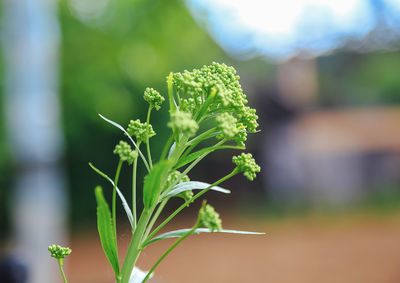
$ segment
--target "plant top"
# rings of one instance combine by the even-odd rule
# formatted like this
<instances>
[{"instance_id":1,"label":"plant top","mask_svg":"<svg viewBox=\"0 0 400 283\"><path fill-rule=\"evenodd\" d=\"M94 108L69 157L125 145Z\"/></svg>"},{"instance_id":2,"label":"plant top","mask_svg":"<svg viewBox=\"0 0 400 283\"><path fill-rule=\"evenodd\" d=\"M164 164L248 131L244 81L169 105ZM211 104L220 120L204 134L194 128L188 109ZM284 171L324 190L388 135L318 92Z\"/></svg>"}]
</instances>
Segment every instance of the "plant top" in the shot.
<instances>
[{"instance_id":1,"label":"plant top","mask_svg":"<svg viewBox=\"0 0 400 283\"><path fill-rule=\"evenodd\" d=\"M168 94L165 98L157 91L152 88L145 88L143 99L149 104L146 119L130 120L126 128L100 115L106 121L122 131L124 139L115 146L114 153L118 158L117 168L113 180L90 163L92 169L112 184L111 210L101 187L96 187L97 215L99 236L104 252L114 271L117 283L132 283L135 278L144 278L134 283L145 282L164 258L189 235L207 232L216 232L250 234L261 234L259 233L223 229L220 217L213 207L204 201L195 224L191 227L159 234L160 230L166 226L176 215L210 190L227 194L231 192L217 185L241 172L249 181L255 178L260 169L250 153L242 153L233 157L234 167L232 171L211 184L200 181L192 181L188 175L200 161L215 151L224 149L235 150L244 150L248 134L257 132L258 125L256 111L247 105L248 102L240 84L234 68L215 62L208 66L180 73L170 73L167 79ZM161 155L156 159L152 158L150 140L156 134L150 122L152 110L160 110L164 100L169 104L169 121L162 125L170 129L170 136L165 142ZM141 272L135 265L142 250L153 242L170 238L177 238L147 273ZM123 263L119 263L117 236L116 205L117 194L131 226L132 236L131 241ZM118 181L123 164L130 165L132 178L131 201L126 200L124 196L125 190L118 188ZM180 198L183 202L175 211L162 221L158 221L167 202L173 198ZM143 166L148 172L143 180L137 180L137 166ZM141 195L142 199L137 200L137 195Z\"/></svg>"}]
</instances>

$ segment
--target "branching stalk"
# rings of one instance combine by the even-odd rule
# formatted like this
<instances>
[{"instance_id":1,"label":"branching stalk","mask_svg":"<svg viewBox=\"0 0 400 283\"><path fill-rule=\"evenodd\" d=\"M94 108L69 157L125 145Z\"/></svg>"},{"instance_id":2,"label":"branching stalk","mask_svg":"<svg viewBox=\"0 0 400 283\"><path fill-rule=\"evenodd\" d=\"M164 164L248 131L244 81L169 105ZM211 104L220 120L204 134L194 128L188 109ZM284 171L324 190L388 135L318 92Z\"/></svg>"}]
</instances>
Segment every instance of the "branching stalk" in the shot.
<instances>
[{"instance_id":1,"label":"branching stalk","mask_svg":"<svg viewBox=\"0 0 400 283\"><path fill-rule=\"evenodd\" d=\"M116 217L116 193L117 195L116 189L119 178L120 173L123 162L124 161L120 159L119 163L118 164L114 181L114 184L112 198L112 217L114 233L115 239L117 239ZM118 254L118 251L117 252Z\"/></svg>"},{"instance_id":2,"label":"branching stalk","mask_svg":"<svg viewBox=\"0 0 400 283\"><path fill-rule=\"evenodd\" d=\"M136 228L137 222L137 215L136 198L137 194L136 190L137 182L136 177L137 179L137 158L135 158L133 162L132 184L132 215L133 217L132 230L133 232Z\"/></svg>"},{"instance_id":3,"label":"branching stalk","mask_svg":"<svg viewBox=\"0 0 400 283\"><path fill-rule=\"evenodd\" d=\"M237 169L234 169L231 173L222 178L215 182L205 189L201 191L188 200L178 208L166 219L148 236L144 242L143 246L147 246L146 245L150 239L151 240L156 234L159 231L171 220L182 210L189 204L193 202L198 198L205 194L207 192L213 187L218 185L224 181L232 177L238 173Z\"/></svg>"},{"instance_id":4,"label":"branching stalk","mask_svg":"<svg viewBox=\"0 0 400 283\"><path fill-rule=\"evenodd\" d=\"M148 161L151 169L153 166L152 161L151 154L150 150L149 137L147 137L146 142L146 146L148 157ZM150 122L150 117L152 108L150 107L148 108L147 119L147 123L149 126Z\"/></svg>"},{"instance_id":5,"label":"branching stalk","mask_svg":"<svg viewBox=\"0 0 400 283\"><path fill-rule=\"evenodd\" d=\"M152 267L149 271L146 276L142 282L145 283L149 277L155 269L166 256L177 246L186 238L194 232L198 227L198 223L196 223L196 224L193 228L183 235L176 241L168 249L157 261Z\"/></svg>"}]
</instances>

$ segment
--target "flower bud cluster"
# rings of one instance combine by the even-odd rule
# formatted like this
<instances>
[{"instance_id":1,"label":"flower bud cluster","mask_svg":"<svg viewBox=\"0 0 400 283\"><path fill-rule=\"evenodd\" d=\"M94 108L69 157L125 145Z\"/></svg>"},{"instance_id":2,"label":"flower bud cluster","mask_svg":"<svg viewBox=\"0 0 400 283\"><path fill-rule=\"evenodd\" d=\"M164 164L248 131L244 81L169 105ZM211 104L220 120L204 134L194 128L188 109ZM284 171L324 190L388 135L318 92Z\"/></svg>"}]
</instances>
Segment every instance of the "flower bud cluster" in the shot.
<instances>
[{"instance_id":1,"label":"flower bud cluster","mask_svg":"<svg viewBox=\"0 0 400 283\"><path fill-rule=\"evenodd\" d=\"M190 113L195 113L197 103L196 105L194 98L190 97L191 98L183 99L185 98L180 99L179 109L182 111Z\"/></svg>"},{"instance_id":2,"label":"flower bud cluster","mask_svg":"<svg viewBox=\"0 0 400 283\"><path fill-rule=\"evenodd\" d=\"M185 71L182 73L174 73L173 80L174 85L177 91L188 94L191 97L196 97L204 95L208 96L213 88L217 91L217 101L210 107L214 109L219 106L230 107L240 107L247 103L246 97L243 93L239 80L239 76L236 75L235 69L224 64L214 62L208 66L204 66L200 69L195 69L191 72Z\"/></svg>"},{"instance_id":3,"label":"flower bud cluster","mask_svg":"<svg viewBox=\"0 0 400 283\"><path fill-rule=\"evenodd\" d=\"M148 102L151 108L155 108L158 111L161 107L160 108L161 104L165 101L165 98L157 91L152 88L146 88L145 92L144 93L144 100Z\"/></svg>"},{"instance_id":4,"label":"flower bud cluster","mask_svg":"<svg viewBox=\"0 0 400 283\"><path fill-rule=\"evenodd\" d=\"M186 175L182 176L181 177L182 173L176 170L174 170L168 175L165 187L166 189L172 186L172 185L185 182L189 182L190 180L190 178ZM186 201L192 198L193 197L193 193L192 190L187 190L177 195L177 196L182 198ZM177 180L180 178L179 182L177 183Z\"/></svg>"},{"instance_id":5,"label":"flower bud cluster","mask_svg":"<svg viewBox=\"0 0 400 283\"><path fill-rule=\"evenodd\" d=\"M190 113L181 111L177 111L171 114L171 120L168 124L168 126L174 129L174 130L190 137L194 135L198 129L198 125L196 121L192 119L192 115Z\"/></svg>"},{"instance_id":6,"label":"flower bud cluster","mask_svg":"<svg viewBox=\"0 0 400 283\"><path fill-rule=\"evenodd\" d=\"M138 157L138 153L137 150L132 150L130 145L127 143L123 141L120 141L116 146L113 153L120 156L120 160L129 162L128 163L128 164L132 164L134 160Z\"/></svg>"},{"instance_id":7,"label":"flower bud cluster","mask_svg":"<svg viewBox=\"0 0 400 283\"><path fill-rule=\"evenodd\" d=\"M48 247L49 252L50 250L51 256L52 257L58 259L63 259L70 254L71 254L72 250L71 249L67 247L63 247L59 245L55 245L53 244Z\"/></svg>"},{"instance_id":8,"label":"flower bud cluster","mask_svg":"<svg viewBox=\"0 0 400 283\"><path fill-rule=\"evenodd\" d=\"M235 137L235 136L238 132L238 129L236 125L237 121L237 119L232 115L226 112L223 113L216 117L217 127L220 132L221 130L221 134L216 137L220 139L225 139L229 140Z\"/></svg>"},{"instance_id":9,"label":"flower bud cluster","mask_svg":"<svg viewBox=\"0 0 400 283\"><path fill-rule=\"evenodd\" d=\"M173 185L177 183L176 182L180 177L180 179L178 183L181 183L190 181L190 179L187 175L181 176L183 174L179 171L175 170L168 175L167 180L165 186L167 188L168 188Z\"/></svg>"},{"instance_id":10,"label":"flower bud cluster","mask_svg":"<svg viewBox=\"0 0 400 283\"><path fill-rule=\"evenodd\" d=\"M155 135L156 134L153 129L151 124L143 123L141 123L139 119L135 120L130 121L128 126L127 131L130 136L132 136L136 137L136 140L142 142L147 142L147 139Z\"/></svg>"},{"instance_id":11,"label":"flower bud cluster","mask_svg":"<svg viewBox=\"0 0 400 283\"><path fill-rule=\"evenodd\" d=\"M260 168L256 163L254 159L250 153L241 153L241 155L235 156L232 158L233 163L237 165L237 169L239 172L243 172L243 175L248 179L252 181L256 176L256 173L260 172Z\"/></svg>"},{"instance_id":12,"label":"flower bud cluster","mask_svg":"<svg viewBox=\"0 0 400 283\"><path fill-rule=\"evenodd\" d=\"M199 226L207 228L211 230L211 232L218 231L222 230L222 222L219 216L219 215L212 206L204 203L199 212Z\"/></svg>"},{"instance_id":13,"label":"flower bud cluster","mask_svg":"<svg viewBox=\"0 0 400 283\"><path fill-rule=\"evenodd\" d=\"M247 127L248 132L253 133L255 133L259 125L257 121L258 119L258 115L256 115L256 110L247 106L245 106L239 114L238 112L239 122L240 122Z\"/></svg>"},{"instance_id":14,"label":"flower bud cluster","mask_svg":"<svg viewBox=\"0 0 400 283\"><path fill-rule=\"evenodd\" d=\"M245 147L245 142L247 139L247 135L246 126L245 126L241 123L237 123L237 132L233 138L234 141L236 142L238 146Z\"/></svg>"},{"instance_id":15,"label":"flower bud cluster","mask_svg":"<svg viewBox=\"0 0 400 283\"><path fill-rule=\"evenodd\" d=\"M217 127L221 134L217 136L218 139L233 140L240 146L244 146L248 132L252 133L256 132L258 127L256 111L246 105L248 102L240 84L239 79L234 68L226 65L213 62L211 65L189 71L173 74L173 84L176 91L179 95L179 109L192 114L196 121L209 117L216 116L216 121ZM205 108L201 107L206 104Z\"/></svg>"}]
</instances>

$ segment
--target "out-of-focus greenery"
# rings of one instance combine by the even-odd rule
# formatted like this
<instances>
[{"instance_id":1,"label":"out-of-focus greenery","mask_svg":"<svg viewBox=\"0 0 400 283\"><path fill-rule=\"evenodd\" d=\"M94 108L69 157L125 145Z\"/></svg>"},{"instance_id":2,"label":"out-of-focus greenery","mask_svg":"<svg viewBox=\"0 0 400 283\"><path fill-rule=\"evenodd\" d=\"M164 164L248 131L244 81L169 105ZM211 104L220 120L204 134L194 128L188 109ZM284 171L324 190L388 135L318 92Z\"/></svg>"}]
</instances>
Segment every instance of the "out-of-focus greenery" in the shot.
<instances>
[{"instance_id":1,"label":"out-of-focus greenery","mask_svg":"<svg viewBox=\"0 0 400 283\"><path fill-rule=\"evenodd\" d=\"M118 159L115 155L109 154L121 137L121 133L98 117L97 112L123 125L127 125L130 119L145 118L146 104L142 97L146 87L152 87L164 94L166 93L166 77L170 71L181 71L200 67L213 61L223 62L236 68L242 79L245 92L249 92L250 104L259 109L261 105L255 105L254 90L266 93L265 89L272 88L275 78L274 71L275 67L258 58L246 61L238 61L227 56L205 31L199 27L189 13L182 0L111 0L103 16L83 21L79 19L67 0L62 0L59 5L59 17L61 28L61 71L60 86L63 130L66 140L66 155L65 162L70 190L72 222L85 221L95 217L95 201L93 191L95 183L107 186L89 167L87 162L91 161L109 175L113 175ZM400 52L359 54L340 52L336 54L318 59L319 105L334 106L385 103L400 103L400 82L398 75L400 68ZM5 137L4 109L0 107L0 231L5 231L4 226L11 188L12 172L13 168ZM152 114L154 129L160 137L166 136L158 125L165 123L165 113L161 110ZM4 60L0 57L0 74L1 96L4 88ZM158 154L156 141L163 141L157 137L152 145L155 158ZM120 180L121 188L129 188L129 180ZM142 179L143 171L139 171L138 179ZM258 112L261 120L265 114ZM131 198L127 192L126 199Z\"/></svg>"},{"instance_id":2,"label":"out-of-focus greenery","mask_svg":"<svg viewBox=\"0 0 400 283\"><path fill-rule=\"evenodd\" d=\"M73 223L83 223L95 218L95 201L93 191L95 185L103 182L88 166L89 160L112 176L118 161L116 156L104 154L112 149L122 136L120 132L98 117L99 113L126 126L130 119L145 118L147 105L143 98L143 93L146 87L152 87L164 94L166 93L166 78L169 72L190 69L217 61L237 66L237 62L226 55L204 30L199 27L189 13L183 1L177 0L164 1L158 0L111 0L103 16L82 20L77 17L70 1L64 0L59 3L59 18L61 29L61 66L60 89L63 131L66 142L65 164L70 192L70 214ZM11 158L6 144L4 119L0 119L0 187L5 189L0 190L0 227L4 227L8 221L7 208L10 204L12 172ZM261 61L253 60L243 64L247 74L254 79L270 70L270 66ZM152 119L157 135L165 137L165 133L158 130L167 128L157 126L166 122L166 111L153 112ZM161 143L162 139L157 138L152 145L155 159L160 151L157 142ZM120 179L121 188L129 188L129 180ZM1 60L0 67L2 71L4 66ZM139 169L138 175L145 174ZM2 86L4 76L0 76Z\"/></svg>"},{"instance_id":3,"label":"out-of-focus greenery","mask_svg":"<svg viewBox=\"0 0 400 283\"><path fill-rule=\"evenodd\" d=\"M374 105L378 104L383 105L396 105L400 104L400 82L398 74L400 69L400 52L394 52L360 53L362 54L339 52L330 56L318 59L318 72L320 88L320 101L322 105L333 106L359 106Z\"/></svg>"},{"instance_id":4,"label":"out-of-focus greenery","mask_svg":"<svg viewBox=\"0 0 400 283\"><path fill-rule=\"evenodd\" d=\"M215 60L227 60L226 56L204 31L197 26L180 0L166 1L130 1L121 0L113 2L105 16L104 22L94 21L85 24L71 14L67 2L61 2L60 15L63 42L62 47L62 83L61 87L64 131L67 143L67 165L71 190L72 220L83 220L87 217L92 218L95 205L92 188L94 184L103 182L87 167L87 161L91 161L112 176L118 161L115 156L106 154L122 136L120 132L97 117L97 112L123 125L127 125L130 119L145 118L147 105L143 98L143 93L146 87L152 87L165 94L166 90L166 77L170 71L178 71L188 68L196 67ZM153 119L157 135L164 136L157 125L166 122L164 111L153 113ZM159 153L156 141L163 141L158 137L152 145L155 157ZM121 187L129 188L128 180L121 180ZM81 192L88 191L87 195Z\"/></svg>"}]
</instances>

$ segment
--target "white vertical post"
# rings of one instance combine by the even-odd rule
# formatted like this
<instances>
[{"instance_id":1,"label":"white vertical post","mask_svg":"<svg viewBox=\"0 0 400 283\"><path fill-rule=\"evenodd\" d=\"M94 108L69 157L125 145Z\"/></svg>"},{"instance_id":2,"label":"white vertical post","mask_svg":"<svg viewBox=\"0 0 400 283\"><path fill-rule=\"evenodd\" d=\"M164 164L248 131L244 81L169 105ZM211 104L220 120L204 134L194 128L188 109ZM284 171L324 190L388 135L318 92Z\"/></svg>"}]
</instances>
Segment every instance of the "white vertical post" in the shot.
<instances>
[{"instance_id":1,"label":"white vertical post","mask_svg":"<svg viewBox=\"0 0 400 283\"><path fill-rule=\"evenodd\" d=\"M14 240L16 255L28 265L29 283L50 283L59 282L60 277L55 260L50 258L46 247L53 243L63 243L65 232L65 179L59 162L63 152L63 138L60 126L60 110L58 94L58 78L59 72L58 57L60 33L57 18L57 0L3 0L3 46L5 61L5 93L4 100L8 137L17 169L14 192L13 215Z\"/></svg>"}]
</instances>

